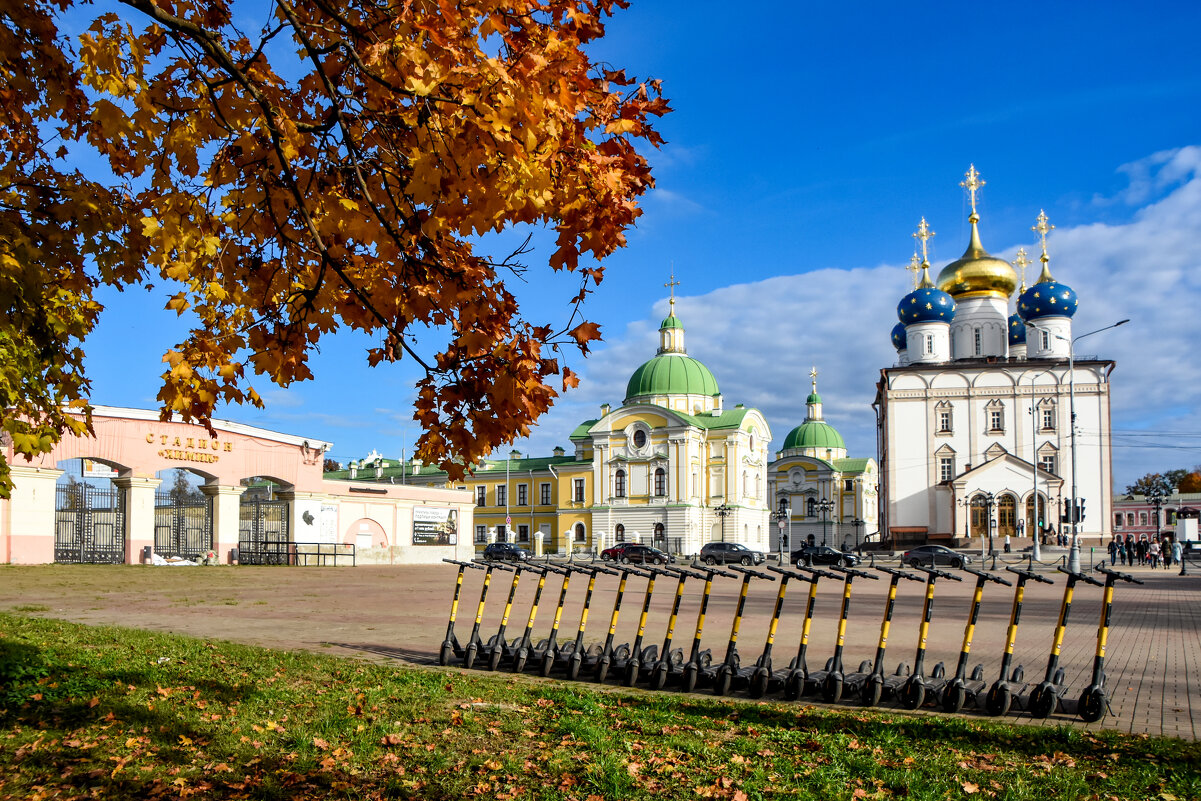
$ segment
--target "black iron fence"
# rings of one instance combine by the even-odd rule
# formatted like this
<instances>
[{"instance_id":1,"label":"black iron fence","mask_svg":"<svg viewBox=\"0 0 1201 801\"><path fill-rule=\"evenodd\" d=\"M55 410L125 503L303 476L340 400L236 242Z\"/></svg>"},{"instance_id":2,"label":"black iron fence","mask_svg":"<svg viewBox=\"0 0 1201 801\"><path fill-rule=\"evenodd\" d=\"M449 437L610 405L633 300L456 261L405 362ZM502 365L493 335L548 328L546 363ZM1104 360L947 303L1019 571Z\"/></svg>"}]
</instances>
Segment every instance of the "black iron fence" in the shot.
<instances>
[{"instance_id":1,"label":"black iron fence","mask_svg":"<svg viewBox=\"0 0 1201 801\"><path fill-rule=\"evenodd\" d=\"M99 487L83 482L58 485L56 490L55 548L54 560L61 563L125 563L125 531L124 493L115 487Z\"/></svg>"},{"instance_id":2,"label":"black iron fence","mask_svg":"<svg viewBox=\"0 0 1201 801\"><path fill-rule=\"evenodd\" d=\"M244 550L240 544L238 554L238 563L246 565L323 566L354 566L356 562L356 546L352 544L291 542L284 540L261 540L252 547Z\"/></svg>"}]
</instances>

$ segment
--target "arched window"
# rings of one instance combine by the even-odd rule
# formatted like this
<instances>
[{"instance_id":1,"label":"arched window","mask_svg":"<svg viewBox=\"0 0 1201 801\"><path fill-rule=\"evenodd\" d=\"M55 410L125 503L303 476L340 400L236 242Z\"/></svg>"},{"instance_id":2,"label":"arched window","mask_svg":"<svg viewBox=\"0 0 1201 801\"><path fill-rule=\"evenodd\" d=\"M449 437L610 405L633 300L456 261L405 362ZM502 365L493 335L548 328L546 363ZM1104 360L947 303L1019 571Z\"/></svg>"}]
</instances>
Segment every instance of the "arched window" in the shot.
<instances>
[{"instance_id":1,"label":"arched window","mask_svg":"<svg viewBox=\"0 0 1201 801\"><path fill-rule=\"evenodd\" d=\"M816 501L813 497L806 499L806 516L811 518L816 516Z\"/></svg>"},{"instance_id":2,"label":"arched window","mask_svg":"<svg viewBox=\"0 0 1201 801\"><path fill-rule=\"evenodd\" d=\"M665 547L666 542L665 531L665 526L661 523L656 523L654 526L654 545L661 548Z\"/></svg>"},{"instance_id":3,"label":"arched window","mask_svg":"<svg viewBox=\"0 0 1201 801\"><path fill-rule=\"evenodd\" d=\"M1016 500L1014 496L1010 494L1005 494L1000 499L998 506L998 532L999 536L1003 537L1007 535L1012 536L1016 534Z\"/></svg>"},{"instance_id":4,"label":"arched window","mask_svg":"<svg viewBox=\"0 0 1201 801\"><path fill-rule=\"evenodd\" d=\"M625 471L619 469L615 475L614 490L615 496L620 498L626 496L626 476Z\"/></svg>"},{"instance_id":5,"label":"arched window","mask_svg":"<svg viewBox=\"0 0 1201 801\"><path fill-rule=\"evenodd\" d=\"M625 542L625 530L623 524L617 524L615 528L615 542Z\"/></svg>"},{"instance_id":6,"label":"arched window","mask_svg":"<svg viewBox=\"0 0 1201 801\"><path fill-rule=\"evenodd\" d=\"M654 491L656 496L661 497L666 496L667 492L666 483L666 471L662 468L656 468L654 476Z\"/></svg>"},{"instance_id":7,"label":"arched window","mask_svg":"<svg viewBox=\"0 0 1201 801\"><path fill-rule=\"evenodd\" d=\"M576 542L584 542L586 533L583 523L577 523L574 527L574 538Z\"/></svg>"},{"instance_id":8,"label":"arched window","mask_svg":"<svg viewBox=\"0 0 1201 801\"><path fill-rule=\"evenodd\" d=\"M785 514L788 507L788 498L784 497L779 498L778 507L780 514Z\"/></svg>"}]
</instances>

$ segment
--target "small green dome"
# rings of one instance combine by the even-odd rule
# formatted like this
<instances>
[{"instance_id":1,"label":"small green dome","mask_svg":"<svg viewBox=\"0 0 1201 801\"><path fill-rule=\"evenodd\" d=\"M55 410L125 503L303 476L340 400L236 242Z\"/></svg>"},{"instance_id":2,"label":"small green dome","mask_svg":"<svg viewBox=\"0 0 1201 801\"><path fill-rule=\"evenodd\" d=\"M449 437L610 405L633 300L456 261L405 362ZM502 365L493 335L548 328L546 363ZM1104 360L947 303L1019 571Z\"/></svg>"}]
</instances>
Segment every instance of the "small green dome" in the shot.
<instances>
[{"instance_id":1,"label":"small green dome","mask_svg":"<svg viewBox=\"0 0 1201 801\"><path fill-rule=\"evenodd\" d=\"M684 327L681 321L673 313L661 321L660 330L671 328L678 328L682 329Z\"/></svg>"},{"instance_id":2,"label":"small green dome","mask_svg":"<svg viewBox=\"0 0 1201 801\"><path fill-rule=\"evenodd\" d=\"M809 420L792 430L783 443L782 450L787 451L792 449L819 448L846 449L845 442L839 433L831 426L823 421Z\"/></svg>"},{"instance_id":3,"label":"small green dome","mask_svg":"<svg viewBox=\"0 0 1201 801\"><path fill-rule=\"evenodd\" d=\"M819 404L823 402L820 397L815 390L808 396L806 400L806 404Z\"/></svg>"},{"instance_id":4,"label":"small green dome","mask_svg":"<svg viewBox=\"0 0 1201 801\"><path fill-rule=\"evenodd\" d=\"M646 362L634 371L627 385L626 399L650 395L698 395L711 396L719 394L717 381L709 369L696 359L677 353L665 353L658 355Z\"/></svg>"}]
</instances>

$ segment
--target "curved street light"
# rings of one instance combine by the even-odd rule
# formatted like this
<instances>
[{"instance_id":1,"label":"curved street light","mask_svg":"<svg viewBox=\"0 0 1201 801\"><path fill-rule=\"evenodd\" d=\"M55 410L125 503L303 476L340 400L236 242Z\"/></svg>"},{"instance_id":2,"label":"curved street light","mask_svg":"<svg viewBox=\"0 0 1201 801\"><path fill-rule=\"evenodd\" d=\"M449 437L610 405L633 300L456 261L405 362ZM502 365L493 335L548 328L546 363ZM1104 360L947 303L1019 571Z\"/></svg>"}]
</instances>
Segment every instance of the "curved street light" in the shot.
<instances>
[{"instance_id":1,"label":"curved street light","mask_svg":"<svg viewBox=\"0 0 1201 801\"><path fill-rule=\"evenodd\" d=\"M822 545L827 546L827 528L829 513L835 508L836 503L827 498L819 501L816 505L823 515L823 538Z\"/></svg>"},{"instance_id":2,"label":"curved street light","mask_svg":"<svg viewBox=\"0 0 1201 801\"><path fill-rule=\"evenodd\" d=\"M721 534L722 542L726 542L725 535L725 520L734 510L724 502L713 509L714 513L721 519Z\"/></svg>"}]
</instances>

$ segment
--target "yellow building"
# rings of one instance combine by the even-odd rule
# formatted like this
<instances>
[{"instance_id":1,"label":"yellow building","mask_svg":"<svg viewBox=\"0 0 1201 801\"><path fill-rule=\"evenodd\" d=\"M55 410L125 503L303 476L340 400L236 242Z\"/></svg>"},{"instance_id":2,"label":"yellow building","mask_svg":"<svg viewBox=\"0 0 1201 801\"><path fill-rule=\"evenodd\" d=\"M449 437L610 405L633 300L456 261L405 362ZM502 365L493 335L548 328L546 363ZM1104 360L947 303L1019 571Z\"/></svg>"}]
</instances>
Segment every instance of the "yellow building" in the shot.
<instances>
[{"instance_id":1,"label":"yellow building","mask_svg":"<svg viewBox=\"0 0 1201 801\"><path fill-rule=\"evenodd\" d=\"M478 548L497 540L521 543L537 553L600 550L618 541L640 541L680 553L696 553L705 542L727 540L765 551L770 535L768 476L770 428L760 411L739 404L726 409L715 377L704 364L686 354L683 323L674 315L674 297L669 315L661 322L659 351L632 373L621 407L601 406L599 417L582 422L571 435L573 454L557 447L551 457L527 458L515 452L507 459L485 460L461 482L450 482L444 471L412 462L393 466L376 457L328 477L360 480L364 478L429 486L451 486L470 489L475 499L474 539Z\"/></svg>"}]
</instances>

